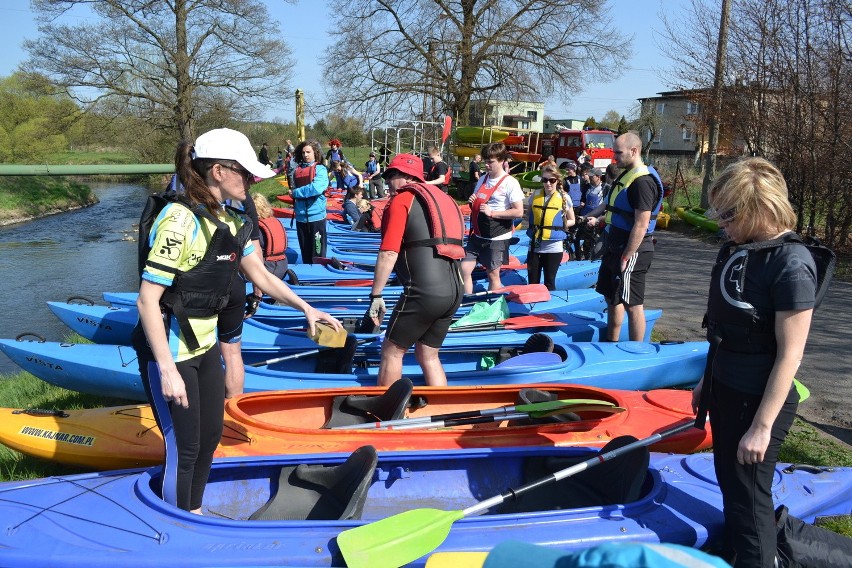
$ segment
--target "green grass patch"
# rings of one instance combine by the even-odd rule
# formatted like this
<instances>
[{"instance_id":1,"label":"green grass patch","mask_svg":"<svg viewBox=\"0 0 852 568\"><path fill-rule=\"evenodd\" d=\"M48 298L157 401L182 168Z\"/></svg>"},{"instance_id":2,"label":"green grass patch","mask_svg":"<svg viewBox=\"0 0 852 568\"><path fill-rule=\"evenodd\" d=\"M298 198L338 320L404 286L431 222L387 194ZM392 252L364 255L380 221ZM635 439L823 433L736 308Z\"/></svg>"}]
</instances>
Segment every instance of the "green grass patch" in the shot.
<instances>
[{"instance_id":1,"label":"green grass patch","mask_svg":"<svg viewBox=\"0 0 852 568\"><path fill-rule=\"evenodd\" d=\"M141 162L138 157L131 153L113 150L96 151L98 150L76 151L71 150L62 152L53 155L50 163L54 164L93 165L126 164L133 164Z\"/></svg>"},{"instance_id":2,"label":"green grass patch","mask_svg":"<svg viewBox=\"0 0 852 568\"><path fill-rule=\"evenodd\" d=\"M97 199L88 186L62 177L34 176L0 177L0 222L38 216L54 211L86 206L97 203Z\"/></svg>"}]
</instances>

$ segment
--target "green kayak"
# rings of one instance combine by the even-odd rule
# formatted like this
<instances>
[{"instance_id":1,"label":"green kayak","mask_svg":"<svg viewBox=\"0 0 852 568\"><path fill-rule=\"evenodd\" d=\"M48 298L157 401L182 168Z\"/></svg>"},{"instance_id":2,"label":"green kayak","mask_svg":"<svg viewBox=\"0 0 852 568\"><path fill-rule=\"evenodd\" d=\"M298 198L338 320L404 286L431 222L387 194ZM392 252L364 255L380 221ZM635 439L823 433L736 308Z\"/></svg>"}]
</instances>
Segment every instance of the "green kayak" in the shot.
<instances>
[{"instance_id":1,"label":"green kayak","mask_svg":"<svg viewBox=\"0 0 852 568\"><path fill-rule=\"evenodd\" d=\"M694 207L687 208L683 207L677 207L675 210L679 218L694 226L713 232L719 232L719 227L717 221L710 219L705 215L704 208Z\"/></svg>"}]
</instances>

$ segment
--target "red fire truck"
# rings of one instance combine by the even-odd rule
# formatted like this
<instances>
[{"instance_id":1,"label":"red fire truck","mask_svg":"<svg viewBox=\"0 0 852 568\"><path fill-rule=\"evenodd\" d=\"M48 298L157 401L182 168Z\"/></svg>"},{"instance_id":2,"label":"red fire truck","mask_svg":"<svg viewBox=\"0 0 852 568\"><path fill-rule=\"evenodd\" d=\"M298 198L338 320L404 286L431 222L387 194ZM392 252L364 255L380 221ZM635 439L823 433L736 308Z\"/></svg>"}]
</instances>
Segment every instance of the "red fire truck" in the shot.
<instances>
[{"instance_id":1,"label":"red fire truck","mask_svg":"<svg viewBox=\"0 0 852 568\"><path fill-rule=\"evenodd\" d=\"M554 155L560 168L568 161L572 161L576 163L580 154L585 149L590 158L593 167L604 169L614 160L614 146L615 134L608 130L588 130L562 130L553 134L531 135L531 141L535 146L535 152L541 154L544 160L550 155Z\"/></svg>"}]
</instances>

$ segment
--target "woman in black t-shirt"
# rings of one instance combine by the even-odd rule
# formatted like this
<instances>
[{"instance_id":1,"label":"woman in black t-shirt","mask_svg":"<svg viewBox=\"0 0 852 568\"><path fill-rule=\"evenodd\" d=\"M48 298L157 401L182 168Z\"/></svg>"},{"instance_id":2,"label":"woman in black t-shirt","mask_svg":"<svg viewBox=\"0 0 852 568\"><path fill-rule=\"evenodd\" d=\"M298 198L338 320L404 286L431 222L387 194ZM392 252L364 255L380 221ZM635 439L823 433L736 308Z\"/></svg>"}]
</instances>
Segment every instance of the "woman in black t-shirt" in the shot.
<instances>
[{"instance_id":1,"label":"woman in black t-shirt","mask_svg":"<svg viewBox=\"0 0 852 568\"><path fill-rule=\"evenodd\" d=\"M714 444L715 469L723 497L728 553L735 555L734 567L773 567L776 548L776 531L771 488L780 447L795 417L798 396L792 381L800 363L810 327L816 292L816 267L809 251L791 231L797 218L788 200L787 187L780 170L762 158L750 158L728 166L710 189L710 203L720 224L731 240L723 245L711 276L707 315L712 371L710 385L699 383L694 392L693 405L697 409L704 393L709 412Z\"/></svg>"}]
</instances>

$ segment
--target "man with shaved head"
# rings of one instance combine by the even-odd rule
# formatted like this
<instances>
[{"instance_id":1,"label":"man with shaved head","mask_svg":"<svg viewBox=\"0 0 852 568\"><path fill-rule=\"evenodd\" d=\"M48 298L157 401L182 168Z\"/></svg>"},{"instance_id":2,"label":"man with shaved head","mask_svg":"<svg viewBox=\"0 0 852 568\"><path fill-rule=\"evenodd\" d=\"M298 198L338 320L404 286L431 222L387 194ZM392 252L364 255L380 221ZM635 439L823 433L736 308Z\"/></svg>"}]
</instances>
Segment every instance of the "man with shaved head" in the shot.
<instances>
[{"instance_id":1,"label":"man with shaved head","mask_svg":"<svg viewBox=\"0 0 852 568\"><path fill-rule=\"evenodd\" d=\"M627 132L616 139L614 149L616 165L623 171L614 183L606 199L606 212L605 247L596 290L605 296L608 306L608 321L607 340L617 342L626 310L628 320L630 341L642 341L646 330L644 311L645 279L653 258L655 240L653 236L657 216L662 205L663 187L655 168L644 165L641 156L641 140L634 132Z\"/></svg>"}]
</instances>

